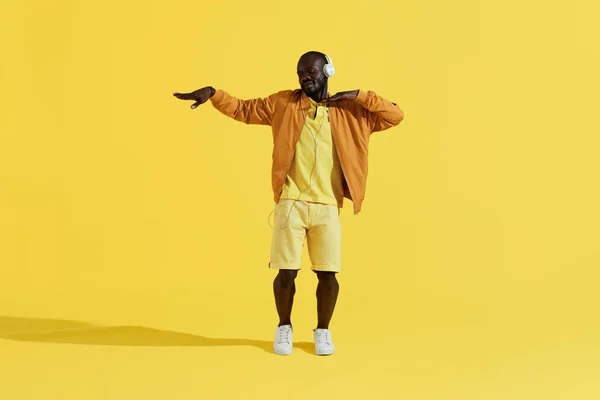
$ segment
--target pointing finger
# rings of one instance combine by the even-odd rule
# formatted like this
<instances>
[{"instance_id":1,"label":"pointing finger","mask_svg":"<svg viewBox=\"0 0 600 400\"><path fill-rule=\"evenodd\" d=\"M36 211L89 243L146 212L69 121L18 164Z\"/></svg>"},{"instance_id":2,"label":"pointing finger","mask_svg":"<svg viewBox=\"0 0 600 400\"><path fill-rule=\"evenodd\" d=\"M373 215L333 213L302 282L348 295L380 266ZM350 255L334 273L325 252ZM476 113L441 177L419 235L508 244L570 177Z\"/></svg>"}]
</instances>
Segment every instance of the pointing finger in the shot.
<instances>
[{"instance_id":1,"label":"pointing finger","mask_svg":"<svg viewBox=\"0 0 600 400\"><path fill-rule=\"evenodd\" d=\"M177 92L173 94L176 98L183 100L191 100L193 99L193 95L190 93L177 93Z\"/></svg>"}]
</instances>

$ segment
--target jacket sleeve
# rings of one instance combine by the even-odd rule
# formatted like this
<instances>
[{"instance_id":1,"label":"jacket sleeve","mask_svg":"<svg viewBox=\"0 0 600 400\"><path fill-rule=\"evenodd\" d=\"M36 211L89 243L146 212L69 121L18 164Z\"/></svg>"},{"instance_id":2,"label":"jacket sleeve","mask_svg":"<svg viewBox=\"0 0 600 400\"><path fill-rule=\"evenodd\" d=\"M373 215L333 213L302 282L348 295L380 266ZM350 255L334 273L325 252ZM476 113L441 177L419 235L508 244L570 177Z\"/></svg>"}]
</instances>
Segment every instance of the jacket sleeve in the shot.
<instances>
[{"instance_id":1,"label":"jacket sleeve","mask_svg":"<svg viewBox=\"0 0 600 400\"><path fill-rule=\"evenodd\" d=\"M215 94L210 99L212 105L223 114L236 120L248 124L271 125L274 111L274 101L273 96L265 98L259 98L247 100L242 100L232 96L222 90L216 90Z\"/></svg>"},{"instance_id":2,"label":"jacket sleeve","mask_svg":"<svg viewBox=\"0 0 600 400\"><path fill-rule=\"evenodd\" d=\"M382 131L398 125L404 118L404 114L398 105L383 98L371 91L366 91L360 90L355 101L359 103L366 111L366 116L372 132Z\"/></svg>"}]
</instances>

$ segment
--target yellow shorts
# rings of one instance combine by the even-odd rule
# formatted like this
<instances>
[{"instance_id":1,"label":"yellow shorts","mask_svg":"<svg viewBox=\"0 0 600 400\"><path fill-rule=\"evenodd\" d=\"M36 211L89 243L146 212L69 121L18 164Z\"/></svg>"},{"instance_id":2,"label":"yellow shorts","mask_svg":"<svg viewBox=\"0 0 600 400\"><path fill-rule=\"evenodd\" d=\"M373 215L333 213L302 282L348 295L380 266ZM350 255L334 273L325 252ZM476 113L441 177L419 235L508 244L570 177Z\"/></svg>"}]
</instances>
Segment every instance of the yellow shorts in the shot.
<instances>
[{"instance_id":1,"label":"yellow shorts","mask_svg":"<svg viewBox=\"0 0 600 400\"><path fill-rule=\"evenodd\" d=\"M282 199L275 205L272 243L269 267L275 269L300 270L305 237L307 242L309 254L313 271L341 272L341 225L338 206Z\"/></svg>"}]
</instances>

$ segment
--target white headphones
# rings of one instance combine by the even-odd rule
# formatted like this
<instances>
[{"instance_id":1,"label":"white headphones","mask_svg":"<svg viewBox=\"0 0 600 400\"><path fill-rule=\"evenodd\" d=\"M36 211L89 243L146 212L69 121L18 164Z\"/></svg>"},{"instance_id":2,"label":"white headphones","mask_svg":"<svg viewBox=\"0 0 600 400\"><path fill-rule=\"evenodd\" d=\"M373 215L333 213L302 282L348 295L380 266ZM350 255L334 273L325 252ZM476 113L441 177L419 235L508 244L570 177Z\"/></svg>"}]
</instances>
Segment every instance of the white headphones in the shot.
<instances>
[{"instance_id":1,"label":"white headphones","mask_svg":"<svg viewBox=\"0 0 600 400\"><path fill-rule=\"evenodd\" d=\"M325 56L327 60L327 64L324 65L323 70L324 73L327 78L328 78L332 77L335 73L335 69L331 59L328 55L323 53Z\"/></svg>"}]
</instances>

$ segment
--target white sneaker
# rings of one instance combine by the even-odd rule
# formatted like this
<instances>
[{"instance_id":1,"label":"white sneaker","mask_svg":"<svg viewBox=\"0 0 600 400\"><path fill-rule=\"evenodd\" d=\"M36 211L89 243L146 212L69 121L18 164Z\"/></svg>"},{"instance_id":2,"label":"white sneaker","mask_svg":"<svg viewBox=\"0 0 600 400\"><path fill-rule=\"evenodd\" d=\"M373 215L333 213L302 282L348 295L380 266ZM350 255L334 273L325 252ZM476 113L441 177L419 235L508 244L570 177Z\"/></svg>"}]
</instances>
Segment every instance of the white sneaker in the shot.
<instances>
[{"instance_id":1,"label":"white sneaker","mask_svg":"<svg viewBox=\"0 0 600 400\"><path fill-rule=\"evenodd\" d=\"M288 355L292 353L292 329L291 325L284 325L277 327L276 332L274 343L274 350L276 354L283 355Z\"/></svg>"},{"instance_id":2,"label":"white sneaker","mask_svg":"<svg viewBox=\"0 0 600 400\"><path fill-rule=\"evenodd\" d=\"M330 331L327 329L315 329L313 332L314 335L315 349L317 355L330 355L334 353L334 346L332 340Z\"/></svg>"}]
</instances>

